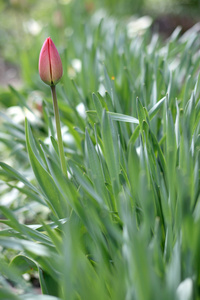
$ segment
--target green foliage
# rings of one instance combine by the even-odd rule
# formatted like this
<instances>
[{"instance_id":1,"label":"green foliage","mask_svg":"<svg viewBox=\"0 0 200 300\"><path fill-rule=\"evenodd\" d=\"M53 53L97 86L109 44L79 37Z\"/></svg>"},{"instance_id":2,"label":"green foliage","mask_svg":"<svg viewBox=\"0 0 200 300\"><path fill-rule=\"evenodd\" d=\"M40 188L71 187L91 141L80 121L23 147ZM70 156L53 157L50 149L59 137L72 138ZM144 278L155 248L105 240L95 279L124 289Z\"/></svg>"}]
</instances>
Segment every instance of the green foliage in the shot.
<instances>
[{"instance_id":1,"label":"green foliage","mask_svg":"<svg viewBox=\"0 0 200 300\"><path fill-rule=\"evenodd\" d=\"M62 174L55 132L50 91L40 84L34 69L31 77L37 78L28 88L44 90L41 113L29 106L27 90L21 93L11 87L10 92L21 108L26 123L18 123L8 116L7 110L2 115L4 120L0 136L1 145L10 155L8 163L0 162L0 176L2 189L0 245L2 250L0 256L0 299L54 300L79 299L133 299L137 300L164 299L200 299L200 258L200 209L199 184L200 116L199 35L195 28L179 37L177 31L166 41L160 41L158 37L148 33L129 39L123 22L108 17L95 23L92 16L84 26L70 19L75 29L65 49L61 31L57 38L63 47L62 57L65 73L61 83L58 87L58 97L63 133L64 146L68 175L68 179ZM38 277L43 295L37 295L29 280L25 280L27 274ZM77 70L71 62L76 58L82 67Z\"/></svg>"}]
</instances>

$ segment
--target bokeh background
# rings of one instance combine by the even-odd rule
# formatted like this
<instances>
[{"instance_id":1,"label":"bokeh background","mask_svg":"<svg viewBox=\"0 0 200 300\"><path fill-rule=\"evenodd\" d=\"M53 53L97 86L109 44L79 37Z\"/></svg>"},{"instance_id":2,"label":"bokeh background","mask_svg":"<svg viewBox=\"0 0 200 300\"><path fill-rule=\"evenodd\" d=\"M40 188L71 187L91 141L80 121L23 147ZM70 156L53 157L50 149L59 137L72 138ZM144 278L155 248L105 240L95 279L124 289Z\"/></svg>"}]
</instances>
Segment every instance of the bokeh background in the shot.
<instances>
[{"instance_id":1,"label":"bokeh background","mask_svg":"<svg viewBox=\"0 0 200 300\"><path fill-rule=\"evenodd\" d=\"M20 89L25 84L33 87L38 85L38 79L37 68L39 51L44 40L47 36L51 36L54 41L60 48L60 52L67 48L72 40L77 46L77 55L79 41L75 39L76 34L87 22L88 18L93 17L94 22L109 15L115 18L120 18L128 24L131 21L138 21L129 25L131 33L137 32L148 27L162 35L165 38L169 36L177 26L181 26L183 32L192 26L200 20L200 0L97 0L42 0L0 0L0 89L4 91L10 83L14 86ZM10 101L2 99L3 103L9 104ZM137 20L144 15L145 18Z\"/></svg>"}]
</instances>

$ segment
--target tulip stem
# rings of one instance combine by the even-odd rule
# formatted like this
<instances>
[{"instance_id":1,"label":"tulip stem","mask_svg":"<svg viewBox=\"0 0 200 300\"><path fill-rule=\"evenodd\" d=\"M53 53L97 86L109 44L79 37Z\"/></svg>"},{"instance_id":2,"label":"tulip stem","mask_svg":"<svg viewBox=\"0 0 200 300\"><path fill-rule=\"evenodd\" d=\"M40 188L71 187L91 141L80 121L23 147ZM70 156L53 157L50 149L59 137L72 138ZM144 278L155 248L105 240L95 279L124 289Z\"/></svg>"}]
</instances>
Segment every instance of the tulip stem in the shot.
<instances>
[{"instance_id":1,"label":"tulip stem","mask_svg":"<svg viewBox=\"0 0 200 300\"><path fill-rule=\"evenodd\" d=\"M67 169L65 159L63 144L61 132L60 121L58 105L56 91L56 86L52 84L51 89L53 101L54 112L56 124L57 137L58 143L59 152L61 165L62 171L65 176L68 177L67 174Z\"/></svg>"}]
</instances>

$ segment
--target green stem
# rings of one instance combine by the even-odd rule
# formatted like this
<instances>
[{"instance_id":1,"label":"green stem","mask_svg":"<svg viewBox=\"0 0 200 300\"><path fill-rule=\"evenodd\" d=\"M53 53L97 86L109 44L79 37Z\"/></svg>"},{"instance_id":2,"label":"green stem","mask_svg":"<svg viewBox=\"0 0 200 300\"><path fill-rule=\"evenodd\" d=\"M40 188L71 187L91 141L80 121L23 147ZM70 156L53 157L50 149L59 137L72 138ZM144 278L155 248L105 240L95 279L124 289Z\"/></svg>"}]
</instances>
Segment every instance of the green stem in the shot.
<instances>
[{"instance_id":1,"label":"green stem","mask_svg":"<svg viewBox=\"0 0 200 300\"><path fill-rule=\"evenodd\" d=\"M58 105L56 92L56 88L54 84L53 86L52 84L51 89L53 101L54 112L56 124L57 135L58 143L59 152L60 156L61 166L63 174L67 176L67 169L65 159L63 144L61 132L60 121Z\"/></svg>"}]
</instances>

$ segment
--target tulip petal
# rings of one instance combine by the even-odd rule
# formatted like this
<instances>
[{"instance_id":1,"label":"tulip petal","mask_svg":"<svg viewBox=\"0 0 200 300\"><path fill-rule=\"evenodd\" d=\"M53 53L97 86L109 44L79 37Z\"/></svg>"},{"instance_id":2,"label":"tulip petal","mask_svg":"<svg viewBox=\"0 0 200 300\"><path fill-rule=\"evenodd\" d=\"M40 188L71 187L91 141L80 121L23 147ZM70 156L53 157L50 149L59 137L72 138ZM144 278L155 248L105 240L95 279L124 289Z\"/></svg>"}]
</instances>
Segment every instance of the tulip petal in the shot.
<instances>
[{"instance_id":1,"label":"tulip petal","mask_svg":"<svg viewBox=\"0 0 200 300\"><path fill-rule=\"evenodd\" d=\"M51 39L49 37L49 44L50 62L50 67L51 71L52 79L53 84L55 84L59 81L63 74L62 62L61 61L60 56L55 45Z\"/></svg>"},{"instance_id":2,"label":"tulip petal","mask_svg":"<svg viewBox=\"0 0 200 300\"><path fill-rule=\"evenodd\" d=\"M58 52L55 45L51 39L50 37L45 40L40 53L39 62L39 73L41 78L46 84L50 85L54 85L59 81L62 76L63 72L62 63Z\"/></svg>"},{"instance_id":3,"label":"tulip petal","mask_svg":"<svg viewBox=\"0 0 200 300\"><path fill-rule=\"evenodd\" d=\"M40 53L39 62L39 73L41 78L45 83L50 84L51 82L50 64L49 55L49 43L47 38L43 45Z\"/></svg>"}]
</instances>

